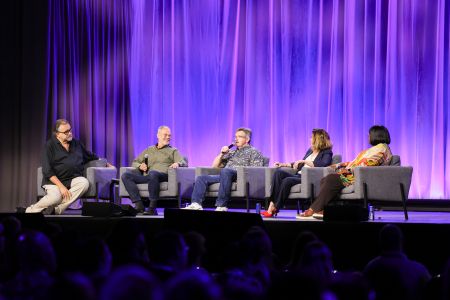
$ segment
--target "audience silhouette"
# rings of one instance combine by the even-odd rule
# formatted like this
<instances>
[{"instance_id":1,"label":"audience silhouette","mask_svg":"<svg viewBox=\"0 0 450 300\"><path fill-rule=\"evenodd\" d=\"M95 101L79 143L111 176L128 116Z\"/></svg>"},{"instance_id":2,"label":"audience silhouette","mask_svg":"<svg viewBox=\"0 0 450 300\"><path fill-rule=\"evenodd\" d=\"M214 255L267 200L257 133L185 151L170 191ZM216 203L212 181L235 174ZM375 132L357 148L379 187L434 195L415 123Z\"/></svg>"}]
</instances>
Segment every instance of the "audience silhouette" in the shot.
<instances>
[{"instance_id":1,"label":"audience silhouette","mask_svg":"<svg viewBox=\"0 0 450 300\"><path fill-rule=\"evenodd\" d=\"M384 225L379 233L380 254L367 263L364 269L350 272L334 270L332 250L314 233L306 230L299 233L293 243L290 258L284 266L274 253L271 238L263 228L255 226L248 229L243 235L230 242L224 250L230 250L220 270L210 270L202 264L205 255L215 255L207 252L207 239L197 231L182 233L171 230L161 230L148 237L134 219L120 219L107 237L83 236L75 230L64 230L56 225L40 227L42 231L23 227L19 219L9 216L0 220L0 299L96 299L207 300L211 299L226 300L247 300L286 299L294 295L302 299L362 299L450 299L450 260L433 279L425 266L408 258L403 249L403 234L398 226L391 224Z\"/></svg>"}]
</instances>

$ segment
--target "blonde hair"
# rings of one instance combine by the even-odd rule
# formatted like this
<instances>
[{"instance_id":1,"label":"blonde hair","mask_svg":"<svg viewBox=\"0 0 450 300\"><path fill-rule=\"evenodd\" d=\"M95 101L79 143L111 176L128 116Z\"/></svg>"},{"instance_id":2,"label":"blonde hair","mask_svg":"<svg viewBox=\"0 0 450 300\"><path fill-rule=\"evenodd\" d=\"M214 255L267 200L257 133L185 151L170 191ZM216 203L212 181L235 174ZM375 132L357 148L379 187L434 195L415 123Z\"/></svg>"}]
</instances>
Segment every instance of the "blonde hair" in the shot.
<instances>
[{"instance_id":1,"label":"blonde hair","mask_svg":"<svg viewBox=\"0 0 450 300\"><path fill-rule=\"evenodd\" d=\"M312 149L322 151L320 150L331 149L332 145L329 134L324 130L322 129L313 129L312 132Z\"/></svg>"}]
</instances>

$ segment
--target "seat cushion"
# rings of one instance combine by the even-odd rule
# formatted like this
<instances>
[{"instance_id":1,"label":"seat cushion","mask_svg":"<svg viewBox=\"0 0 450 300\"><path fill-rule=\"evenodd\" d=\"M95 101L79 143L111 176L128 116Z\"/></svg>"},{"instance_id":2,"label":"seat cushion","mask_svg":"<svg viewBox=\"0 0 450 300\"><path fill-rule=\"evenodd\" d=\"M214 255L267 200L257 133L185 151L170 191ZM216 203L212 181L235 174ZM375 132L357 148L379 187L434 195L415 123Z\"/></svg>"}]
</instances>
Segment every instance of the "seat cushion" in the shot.
<instances>
[{"instance_id":1,"label":"seat cushion","mask_svg":"<svg viewBox=\"0 0 450 300\"><path fill-rule=\"evenodd\" d=\"M351 185L347 187L342 190L341 189L341 194L350 194L354 192L354 185Z\"/></svg>"},{"instance_id":2,"label":"seat cushion","mask_svg":"<svg viewBox=\"0 0 450 300\"><path fill-rule=\"evenodd\" d=\"M292 186L290 192L293 193L300 193L301 191L301 184L294 184L296 185Z\"/></svg>"}]
</instances>

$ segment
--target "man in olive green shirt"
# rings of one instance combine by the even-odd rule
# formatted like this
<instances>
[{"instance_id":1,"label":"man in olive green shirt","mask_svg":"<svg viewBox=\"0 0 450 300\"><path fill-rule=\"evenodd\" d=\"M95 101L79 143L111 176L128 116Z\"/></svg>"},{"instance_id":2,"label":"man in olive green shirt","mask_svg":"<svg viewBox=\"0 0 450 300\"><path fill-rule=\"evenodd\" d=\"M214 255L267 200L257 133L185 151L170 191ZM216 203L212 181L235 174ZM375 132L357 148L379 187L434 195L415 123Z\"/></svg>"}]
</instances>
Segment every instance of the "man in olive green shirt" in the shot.
<instances>
[{"instance_id":1,"label":"man in olive green shirt","mask_svg":"<svg viewBox=\"0 0 450 300\"><path fill-rule=\"evenodd\" d=\"M123 174L121 178L124 185L129 194L131 201L135 204L135 208L140 212L144 212L144 204L139 194L137 184L147 183L149 192L149 209L145 214L153 215L157 215L156 207L160 189L160 182L168 181L168 168L175 168L187 166L187 163L179 153L177 149L170 146L171 132L169 127L165 126L159 126L157 134L158 143L145 149L132 163L132 167L136 168L140 172L128 172Z\"/></svg>"}]
</instances>

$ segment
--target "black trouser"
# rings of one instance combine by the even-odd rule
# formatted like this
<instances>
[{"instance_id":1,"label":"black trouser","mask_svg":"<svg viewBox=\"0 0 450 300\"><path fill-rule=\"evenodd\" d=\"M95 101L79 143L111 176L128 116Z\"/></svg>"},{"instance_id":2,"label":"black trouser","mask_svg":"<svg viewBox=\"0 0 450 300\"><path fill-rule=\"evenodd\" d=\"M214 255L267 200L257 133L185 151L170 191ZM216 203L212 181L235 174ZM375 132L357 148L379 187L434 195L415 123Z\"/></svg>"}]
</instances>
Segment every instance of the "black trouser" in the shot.
<instances>
[{"instance_id":1,"label":"black trouser","mask_svg":"<svg viewBox=\"0 0 450 300\"><path fill-rule=\"evenodd\" d=\"M310 207L314 212L318 212L323 211L325 206L331 201L335 199L339 194L341 190L345 188L338 174L330 174L325 177L321 179L320 188L319 194L315 200Z\"/></svg>"},{"instance_id":2,"label":"black trouser","mask_svg":"<svg viewBox=\"0 0 450 300\"><path fill-rule=\"evenodd\" d=\"M301 178L300 174L293 174L286 171L280 170L282 169L277 169L274 174L272 178L272 186L271 201L274 202L276 208L281 209L284 205L285 200L287 199L290 193L291 188L295 185L301 183Z\"/></svg>"}]
</instances>

